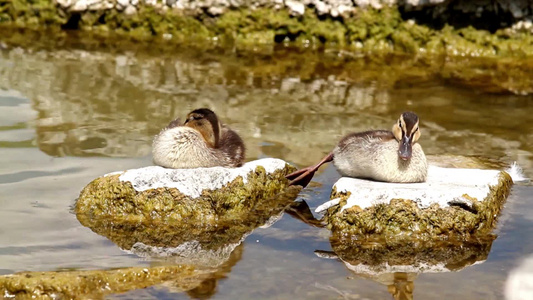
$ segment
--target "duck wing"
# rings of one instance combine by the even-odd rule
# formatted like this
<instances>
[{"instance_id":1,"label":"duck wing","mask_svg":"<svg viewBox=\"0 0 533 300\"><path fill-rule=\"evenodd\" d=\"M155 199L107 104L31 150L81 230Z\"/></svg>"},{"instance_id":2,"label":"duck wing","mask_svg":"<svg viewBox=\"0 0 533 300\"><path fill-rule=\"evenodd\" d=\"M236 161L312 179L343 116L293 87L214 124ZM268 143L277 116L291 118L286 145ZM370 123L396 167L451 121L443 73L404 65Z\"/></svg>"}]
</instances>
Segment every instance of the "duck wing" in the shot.
<instances>
[{"instance_id":1,"label":"duck wing","mask_svg":"<svg viewBox=\"0 0 533 300\"><path fill-rule=\"evenodd\" d=\"M223 125L222 130L220 137L218 149L224 153L226 157L228 157L234 167L241 167L245 159L245 146L243 141L238 134L227 126Z\"/></svg>"}]
</instances>

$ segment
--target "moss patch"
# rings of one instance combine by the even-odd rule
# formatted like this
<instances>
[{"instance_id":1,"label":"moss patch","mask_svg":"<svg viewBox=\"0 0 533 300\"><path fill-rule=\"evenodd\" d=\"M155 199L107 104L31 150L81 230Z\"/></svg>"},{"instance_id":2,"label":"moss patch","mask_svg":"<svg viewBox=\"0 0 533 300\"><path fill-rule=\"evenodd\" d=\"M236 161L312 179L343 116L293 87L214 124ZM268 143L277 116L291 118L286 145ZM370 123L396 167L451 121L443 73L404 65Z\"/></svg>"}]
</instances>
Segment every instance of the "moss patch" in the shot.
<instances>
[{"instance_id":1,"label":"moss patch","mask_svg":"<svg viewBox=\"0 0 533 300\"><path fill-rule=\"evenodd\" d=\"M243 184L243 179L239 177L218 190L204 190L199 198L192 198L181 193L176 188L160 188L137 192L129 182L121 182L118 175L101 177L88 184L82 191L76 205L76 213L86 215L92 218L99 217L107 217L123 223L169 223L198 222L205 226L213 225L217 222L225 220L238 220L259 202L278 194L285 190L288 186L288 181L284 177L293 167L286 164L286 168L267 175L264 167L259 167L249 175L247 184Z\"/></svg>"},{"instance_id":2,"label":"moss patch","mask_svg":"<svg viewBox=\"0 0 533 300\"><path fill-rule=\"evenodd\" d=\"M492 33L471 27L456 29L448 25L438 30L403 19L398 8L368 9L359 9L351 16L343 18L320 17L311 9L307 9L303 16L291 16L286 9L261 8L253 10L244 8L230 10L218 17L212 17L206 14L190 15L185 12L171 9L163 10L139 3L137 14L129 15L115 9L97 11L75 12L65 11L50 0L0 0L0 23L23 28L44 27L79 29L98 33L105 36L113 32L140 40L160 39L167 43L195 42L216 39L240 48L265 44L272 45L279 42L292 41L301 46L322 45L378 54L395 52L479 56L529 56L533 54L533 38L530 33L503 29Z\"/></svg>"},{"instance_id":3,"label":"moss patch","mask_svg":"<svg viewBox=\"0 0 533 300\"><path fill-rule=\"evenodd\" d=\"M84 188L76 204L76 214L81 223L97 233L107 237L124 249L130 249L134 243L139 242L152 246L165 247L175 247L186 241L194 240L200 242L205 250L216 249L230 243L237 243L245 234L262 225L272 216L278 214L297 197L300 187L288 187L288 181L284 176L295 169L287 164L285 168L268 175L263 167L259 167L248 175L248 182L244 185L241 176L216 191L204 191L199 198L191 198L182 194L176 188L161 188L139 192L135 191L129 182L120 182L117 175L98 178Z\"/></svg>"},{"instance_id":4,"label":"moss patch","mask_svg":"<svg viewBox=\"0 0 533 300\"><path fill-rule=\"evenodd\" d=\"M48 27L46 26L57 27L66 23L68 19L67 15L56 6L53 0L0 0L0 24L9 24L18 27L31 28Z\"/></svg>"},{"instance_id":5,"label":"moss patch","mask_svg":"<svg viewBox=\"0 0 533 300\"><path fill-rule=\"evenodd\" d=\"M199 284L205 277L202 271L198 271L192 266L165 266L145 268L139 267L105 271L75 271L53 272L24 272L0 277L0 293L5 296L13 296L17 299L63 299L92 298L100 298L107 294L125 292L131 290L145 288L157 284L170 281L174 287L188 290Z\"/></svg>"},{"instance_id":6,"label":"moss patch","mask_svg":"<svg viewBox=\"0 0 533 300\"><path fill-rule=\"evenodd\" d=\"M525 94L533 93L533 59L514 51L508 55L479 55L472 52L457 51L438 37L442 35L453 35L455 30L451 29L438 33L432 29L407 23L402 26L414 26L418 29L407 34L392 30L391 39L369 37L367 30L354 25L349 29L344 28L346 21L329 19L323 20L306 15L299 19L287 15L288 23L278 22L268 29L260 30L250 25L256 16L250 12L229 12L218 19L200 19L185 15L158 15L162 20L176 18L176 21L161 21L160 25L146 30L138 24L151 23L139 15L130 16L110 11L105 14L103 18L97 17L95 25L87 25L86 30L61 31L60 27L47 26L45 30L15 30L2 27L0 40L8 46L53 49L68 47L80 48L84 50L148 52L152 55L175 55L180 52L194 52L188 59L200 61L223 55L223 60L228 63L237 55L240 74L235 74L232 78L246 79L252 73L256 78L297 77L304 81L333 76L338 80L344 80L351 84L378 84L380 88L395 88L433 81L460 86L483 92ZM275 41L294 40L291 47L272 47ZM365 44L366 39L372 44L382 45L387 51L374 51ZM408 39L427 40L426 46L400 41ZM330 48L325 52L312 45L322 45L322 40ZM350 35L365 37L347 41L342 39ZM229 17L233 15L244 20L242 25ZM386 31L374 29L377 36L386 35ZM165 28L167 22L172 25L173 34ZM402 42L401 53L393 49ZM115 26L117 30L109 28L106 22ZM415 53L403 49L417 49ZM345 29L336 31L337 26ZM297 26L292 30L288 26ZM183 26L178 22L185 22Z\"/></svg>"},{"instance_id":7,"label":"moss patch","mask_svg":"<svg viewBox=\"0 0 533 300\"><path fill-rule=\"evenodd\" d=\"M512 180L506 172L500 172L498 184L490 188L490 194L482 201L471 199L473 203L472 208L466 209L459 206L451 206L444 208L434 204L427 208L421 209L414 201L407 199L394 199L388 204L378 204L363 210L356 205L341 212L342 205L344 206L349 195L345 194L339 194L335 189L332 193L331 198L341 197L340 205L329 208L324 217L330 229L337 238L349 236L359 239L385 239L389 241L410 239L415 238L422 240L440 239L445 240L465 240L475 236L489 234L496 224L496 220L510 191Z\"/></svg>"},{"instance_id":8,"label":"moss patch","mask_svg":"<svg viewBox=\"0 0 533 300\"><path fill-rule=\"evenodd\" d=\"M85 214L78 214L77 217L81 224L89 228L98 234L106 237L123 249L131 249L134 244L138 242L155 247L176 247L188 241L198 241L204 250L217 250L229 244L234 244L240 242L244 235L267 222L270 217L280 214L297 196L300 188L291 187L275 196L262 199L243 214L234 219L229 215L221 214L214 224L209 224L190 222L142 222L138 223L132 222L120 222L111 217L90 217Z\"/></svg>"}]
</instances>

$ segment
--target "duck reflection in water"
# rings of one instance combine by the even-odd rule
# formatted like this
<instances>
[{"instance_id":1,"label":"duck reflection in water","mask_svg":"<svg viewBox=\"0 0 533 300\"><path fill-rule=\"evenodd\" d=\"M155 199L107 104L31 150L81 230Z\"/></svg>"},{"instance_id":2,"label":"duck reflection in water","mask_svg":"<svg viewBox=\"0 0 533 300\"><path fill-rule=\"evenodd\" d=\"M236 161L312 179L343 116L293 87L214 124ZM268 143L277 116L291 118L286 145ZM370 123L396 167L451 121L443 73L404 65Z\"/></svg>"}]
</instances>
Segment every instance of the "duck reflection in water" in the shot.
<instances>
[{"instance_id":1,"label":"duck reflection in water","mask_svg":"<svg viewBox=\"0 0 533 300\"><path fill-rule=\"evenodd\" d=\"M342 176L373 179L378 181L403 183L422 182L426 180L428 167L426 158L422 148L417 142L421 135L418 116L412 112L403 112L393 126L392 131L384 130L376 130L353 133L349 134L342 138L335 148L317 164L297 171L286 176L291 181L291 185L307 186L320 166L325 163L333 161L334 165Z\"/></svg>"}]
</instances>

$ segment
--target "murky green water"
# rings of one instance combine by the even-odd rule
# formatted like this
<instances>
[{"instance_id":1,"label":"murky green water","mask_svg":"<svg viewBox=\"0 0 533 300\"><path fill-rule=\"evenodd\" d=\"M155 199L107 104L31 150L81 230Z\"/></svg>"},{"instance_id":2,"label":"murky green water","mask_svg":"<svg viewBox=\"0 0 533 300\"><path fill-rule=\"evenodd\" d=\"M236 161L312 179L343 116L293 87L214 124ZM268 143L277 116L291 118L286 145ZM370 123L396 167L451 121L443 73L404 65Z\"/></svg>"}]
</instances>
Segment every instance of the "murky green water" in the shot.
<instances>
[{"instance_id":1,"label":"murky green water","mask_svg":"<svg viewBox=\"0 0 533 300\"><path fill-rule=\"evenodd\" d=\"M198 107L209 107L243 136L248 150L248 160L263 157L279 157L302 167L317 161L334 146L341 136L349 132L375 128L390 128L400 112L412 109L421 117L422 144L427 154L477 155L505 162L518 161L529 177L533 177L533 96L489 95L474 89L456 86L437 76L412 76L407 78L395 73L406 64L416 73L424 69L416 61L394 60L390 64L377 64L362 58L351 58L350 64L330 63L333 54L301 54L285 51L275 55L246 55L177 49L175 53L156 54L137 51L101 52L76 49L46 50L5 47L0 53L0 221L0 274L29 271L106 269L135 266L147 266L161 263L124 252L107 239L82 226L70 210L81 189L94 178L109 172L150 165L151 138L172 119ZM287 214L271 227L257 229L238 247L220 271L188 291L166 284L106 297L111 298L169 298L211 297L215 299L392 299L387 287L395 278L373 278L353 273L340 261L318 257L314 250L331 251L327 230L312 227ZM533 239L528 234L533 226L532 186L514 186L505 209L488 259L456 272L410 274L401 282L413 282L415 299L502 299L505 280L510 270L533 250ZM338 175L330 165L314 179L320 183L300 193L312 210L325 201ZM359 73L347 67L359 66Z\"/></svg>"}]
</instances>

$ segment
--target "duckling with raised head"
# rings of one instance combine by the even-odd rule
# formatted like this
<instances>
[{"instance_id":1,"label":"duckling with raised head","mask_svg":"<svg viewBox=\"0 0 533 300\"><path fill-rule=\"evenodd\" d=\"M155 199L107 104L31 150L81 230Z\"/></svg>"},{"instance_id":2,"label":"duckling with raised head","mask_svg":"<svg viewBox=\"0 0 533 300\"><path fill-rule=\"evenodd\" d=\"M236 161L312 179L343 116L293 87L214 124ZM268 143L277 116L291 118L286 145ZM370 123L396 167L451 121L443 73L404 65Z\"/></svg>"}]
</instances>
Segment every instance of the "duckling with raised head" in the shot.
<instances>
[{"instance_id":1,"label":"duckling with raised head","mask_svg":"<svg viewBox=\"0 0 533 300\"><path fill-rule=\"evenodd\" d=\"M242 166L245 156L245 147L243 141L236 132L220 122L217 116L211 109L204 108L194 110L188 114L184 123L182 124L179 119L175 119L154 138L152 151L154 163L160 166L171 168L187 168L210 167L220 166L225 167L237 167Z\"/></svg>"},{"instance_id":2,"label":"duckling with raised head","mask_svg":"<svg viewBox=\"0 0 533 300\"><path fill-rule=\"evenodd\" d=\"M426 180L428 167L426 158L422 148L417 142L420 137L419 120L418 116L412 112L403 112L393 126L392 131L382 130L377 130L354 133L349 134L342 138L334 150L325 157L316 165L299 170L286 176L291 181L291 185L307 186L316 171L322 164L332 161L339 172L342 176L371 179L379 181L403 183L423 182Z\"/></svg>"}]
</instances>

